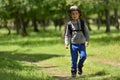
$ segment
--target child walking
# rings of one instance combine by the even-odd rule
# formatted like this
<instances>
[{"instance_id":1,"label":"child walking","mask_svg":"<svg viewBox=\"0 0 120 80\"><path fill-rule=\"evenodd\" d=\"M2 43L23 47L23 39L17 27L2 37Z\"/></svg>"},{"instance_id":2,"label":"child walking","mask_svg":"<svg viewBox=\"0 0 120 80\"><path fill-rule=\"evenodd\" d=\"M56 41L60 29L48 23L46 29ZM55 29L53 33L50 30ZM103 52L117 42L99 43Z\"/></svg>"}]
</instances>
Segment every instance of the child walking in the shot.
<instances>
[{"instance_id":1,"label":"child walking","mask_svg":"<svg viewBox=\"0 0 120 80\"><path fill-rule=\"evenodd\" d=\"M78 70L78 74L81 75L83 71L82 70L83 64L86 59L86 46L88 46L89 42L89 33L88 29L86 25L82 19L80 19L81 13L80 9L76 6L71 6L68 11L68 13L71 19L70 20L67 24L65 34L65 46L67 50L68 48L69 43L70 45L71 61L72 62L71 69L71 73L72 77L76 77L76 74ZM78 53L80 54L80 58L78 63L77 64L78 57Z\"/></svg>"}]
</instances>

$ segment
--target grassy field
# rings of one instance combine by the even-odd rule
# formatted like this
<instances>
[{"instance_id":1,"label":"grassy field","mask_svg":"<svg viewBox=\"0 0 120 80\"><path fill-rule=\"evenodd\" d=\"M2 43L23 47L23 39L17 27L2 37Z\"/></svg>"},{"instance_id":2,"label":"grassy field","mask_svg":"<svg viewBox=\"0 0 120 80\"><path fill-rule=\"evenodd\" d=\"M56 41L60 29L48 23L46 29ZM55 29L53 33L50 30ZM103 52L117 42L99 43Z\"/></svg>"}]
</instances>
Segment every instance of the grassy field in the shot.
<instances>
[{"instance_id":1,"label":"grassy field","mask_svg":"<svg viewBox=\"0 0 120 80\"><path fill-rule=\"evenodd\" d=\"M71 80L70 73L70 63L71 65L70 59L69 48L67 51L64 46L64 41L61 37L61 35L62 31L54 31L54 29L50 28L51 29L48 28L46 32L42 31L41 29L39 33L36 33L30 30L28 30L29 34L29 36L25 37L23 37L19 35L15 35L14 31L11 35L7 36L6 34L6 30L2 29L0 31L0 80ZM82 76L77 76L76 80L120 80L120 56L119 58L120 52L120 32L116 31L115 31L113 27L111 33L104 33L104 28L99 31L97 31L95 27L91 33L90 31L90 44L88 48L87 46L87 60L85 61L84 72Z\"/></svg>"}]
</instances>

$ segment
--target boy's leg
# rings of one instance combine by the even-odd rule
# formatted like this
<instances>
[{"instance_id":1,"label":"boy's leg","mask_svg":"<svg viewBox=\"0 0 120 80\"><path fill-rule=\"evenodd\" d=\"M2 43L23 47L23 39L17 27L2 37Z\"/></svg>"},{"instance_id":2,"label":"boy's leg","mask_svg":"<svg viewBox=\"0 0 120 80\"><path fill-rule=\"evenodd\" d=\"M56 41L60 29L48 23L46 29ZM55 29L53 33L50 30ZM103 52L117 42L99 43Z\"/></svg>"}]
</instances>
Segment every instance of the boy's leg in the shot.
<instances>
[{"instance_id":1,"label":"boy's leg","mask_svg":"<svg viewBox=\"0 0 120 80\"><path fill-rule=\"evenodd\" d=\"M78 49L76 45L72 44L71 45L70 49L71 53L71 59L72 63L71 70L72 77L75 77L76 76L77 68L77 64L78 54L78 50L76 49Z\"/></svg>"},{"instance_id":2,"label":"boy's leg","mask_svg":"<svg viewBox=\"0 0 120 80\"><path fill-rule=\"evenodd\" d=\"M82 75L80 74L82 74L82 70L83 64L86 59L86 49L85 44L81 44L79 47L80 59L78 65L78 74Z\"/></svg>"}]
</instances>

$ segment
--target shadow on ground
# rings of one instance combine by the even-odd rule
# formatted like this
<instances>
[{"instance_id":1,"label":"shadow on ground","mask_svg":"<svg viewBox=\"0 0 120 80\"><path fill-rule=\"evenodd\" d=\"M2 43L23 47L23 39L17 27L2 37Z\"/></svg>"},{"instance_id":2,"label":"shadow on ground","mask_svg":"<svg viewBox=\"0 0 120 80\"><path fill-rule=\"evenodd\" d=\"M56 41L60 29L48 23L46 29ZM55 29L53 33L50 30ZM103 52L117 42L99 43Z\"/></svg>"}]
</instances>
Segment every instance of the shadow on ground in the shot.
<instances>
[{"instance_id":1,"label":"shadow on ground","mask_svg":"<svg viewBox=\"0 0 120 80\"><path fill-rule=\"evenodd\" d=\"M65 55L50 54L48 53L15 53L15 51L0 51L0 56L4 57L2 58L7 58L15 60L23 61L34 62L40 61L48 59L55 57L60 57Z\"/></svg>"},{"instance_id":2,"label":"shadow on ground","mask_svg":"<svg viewBox=\"0 0 120 80\"><path fill-rule=\"evenodd\" d=\"M46 80L46 79L49 80L49 79L52 80L52 77L47 76L45 79L44 76L42 77L43 73L40 74L38 74L42 76L35 76L34 78L33 76L24 76L24 75L18 75L19 74L19 72L25 71L24 72L28 72L29 73L29 72L31 73L34 72L34 70L36 70L36 66L31 64L31 63L37 62L37 61L43 61L43 60L46 60L51 58L54 58L54 57L61 57L63 55L47 54L47 53L37 53L35 54L35 53L16 53L15 51L0 51L0 78L1 80ZM26 65L22 65L25 64L22 61L30 63L30 64L27 65L27 64ZM41 70L42 68L41 66L39 69L37 69L37 70ZM46 68L50 68L50 67L46 67ZM16 71L18 71L16 72ZM52 68L52 67L51 67ZM17 73L17 74L16 74ZM7 76L7 77L6 77Z\"/></svg>"}]
</instances>

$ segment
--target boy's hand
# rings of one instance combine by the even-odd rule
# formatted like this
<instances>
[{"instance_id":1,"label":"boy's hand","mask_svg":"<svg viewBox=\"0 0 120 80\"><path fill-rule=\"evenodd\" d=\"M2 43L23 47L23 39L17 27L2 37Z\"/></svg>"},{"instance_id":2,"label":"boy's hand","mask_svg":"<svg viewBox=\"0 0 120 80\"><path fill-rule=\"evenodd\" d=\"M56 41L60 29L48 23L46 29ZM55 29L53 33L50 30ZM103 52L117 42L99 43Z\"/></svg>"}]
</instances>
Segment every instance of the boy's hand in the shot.
<instances>
[{"instance_id":1,"label":"boy's hand","mask_svg":"<svg viewBox=\"0 0 120 80\"><path fill-rule=\"evenodd\" d=\"M67 45L66 43L65 48L68 49L68 44Z\"/></svg>"},{"instance_id":2,"label":"boy's hand","mask_svg":"<svg viewBox=\"0 0 120 80\"><path fill-rule=\"evenodd\" d=\"M89 42L86 42L85 45L87 48L89 44Z\"/></svg>"}]
</instances>

